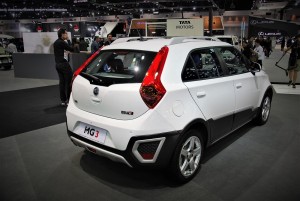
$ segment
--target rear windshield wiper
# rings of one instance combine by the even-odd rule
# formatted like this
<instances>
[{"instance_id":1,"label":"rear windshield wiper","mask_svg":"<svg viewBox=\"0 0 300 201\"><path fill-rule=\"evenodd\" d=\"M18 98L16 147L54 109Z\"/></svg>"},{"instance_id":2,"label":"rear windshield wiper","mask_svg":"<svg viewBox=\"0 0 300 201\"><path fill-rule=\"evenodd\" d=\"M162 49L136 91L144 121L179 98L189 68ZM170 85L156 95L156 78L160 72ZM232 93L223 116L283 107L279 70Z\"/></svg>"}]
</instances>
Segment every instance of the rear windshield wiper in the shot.
<instances>
[{"instance_id":1,"label":"rear windshield wiper","mask_svg":"<svg viewBox=\"0 0 300 201\"><path fill-rule=\"evenodd\" d=\"M81 72L80 75L85 78L89 80L91 84L99 84L103 81L102 80L95 76L84 72Z\"/></svg>"}]
</instances>

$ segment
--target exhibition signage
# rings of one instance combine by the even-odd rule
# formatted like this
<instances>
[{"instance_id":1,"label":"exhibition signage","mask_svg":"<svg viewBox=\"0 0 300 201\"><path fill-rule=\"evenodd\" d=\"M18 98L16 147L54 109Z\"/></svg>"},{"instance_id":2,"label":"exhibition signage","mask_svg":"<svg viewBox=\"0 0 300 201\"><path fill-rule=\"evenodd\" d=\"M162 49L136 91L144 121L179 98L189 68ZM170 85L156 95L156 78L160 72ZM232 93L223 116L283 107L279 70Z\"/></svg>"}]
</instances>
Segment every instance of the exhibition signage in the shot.
<instances>
[{"instance_id":1,"label":"exhibition signage","mask_svg":"<svg viewBox=\"0 0 300 201\"><path fill-rule=\"evenodd\" d=\"M298 30L298 26L297 24L284 21L277 20L264 18L254 17L250 16L249 18L248 31L248 36L259 36L266 37L271 36L269 37L284 36L293 36L297 34Z\"/></svg>"},{"instance_id":2,"label":"exhibition signage","mask_svg":"<svg viewBox=\"0 0 300 201\"><path fill-rule=\"evenodd\" d=\"M203 20L203 19L198 18L200 19L168 19L167 22L167 36L203 36L204 31Z\"/></svg>"}]
</instances>

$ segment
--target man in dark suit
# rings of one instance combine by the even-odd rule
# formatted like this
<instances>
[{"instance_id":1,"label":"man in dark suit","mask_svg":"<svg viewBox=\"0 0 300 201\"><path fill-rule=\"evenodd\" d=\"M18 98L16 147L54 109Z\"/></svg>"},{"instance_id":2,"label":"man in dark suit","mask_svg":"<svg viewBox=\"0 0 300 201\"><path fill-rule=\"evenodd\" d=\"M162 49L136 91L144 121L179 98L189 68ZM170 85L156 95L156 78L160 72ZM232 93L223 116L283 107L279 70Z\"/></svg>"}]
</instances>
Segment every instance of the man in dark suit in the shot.
<instances>
[{"instance_id":1,"label":"man in dark suit","mask_svg":"<svg viewBox=\"0 0 300 201\"><path fill-rule=\"evenodd\" d=\"M69 99L71 91L71 86L70 86L73 74L72 69L69 63L68 62L68 55L67 51L74 51L70 44L69 43L65 41L69 41L68 34L66 30L62 28L58 30L57 35L58 33L58 38L54 43L54 52L56 67L57 73L58 71L59 81L59 87L61 103L62 106L67 106L68 104Z\"/></svg>"}]
</instances>

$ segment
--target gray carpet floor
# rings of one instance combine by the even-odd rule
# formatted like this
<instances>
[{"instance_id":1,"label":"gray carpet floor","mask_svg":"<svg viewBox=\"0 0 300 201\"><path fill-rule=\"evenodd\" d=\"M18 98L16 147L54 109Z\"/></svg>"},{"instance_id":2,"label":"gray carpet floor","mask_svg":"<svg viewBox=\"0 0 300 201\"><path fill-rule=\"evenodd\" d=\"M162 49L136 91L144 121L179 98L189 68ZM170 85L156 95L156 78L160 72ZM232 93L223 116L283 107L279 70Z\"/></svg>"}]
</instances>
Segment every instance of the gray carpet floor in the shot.
<instances>
[{"instance_id":1,"label":"gray carpet floor","mask_svg":"<svg viewBox=\"0 0 300 201\"><path fill-rule=\"evenodd\" d=\"M283 95L275 94L270 119L266 125L258 127L251 124L246 125L208 149L204 158L200 173L190 182L181 186L177 186L171 183L162 171L147 171L132 169L122 164L115 163L107 159L87 153L80 148L74 146L68 138L66 132L66 128L64 123L1 139L0 144L0 201L21 200L70 200L74 201L115 200L125 201L140 200L194 200L229 201L237 200L244 201L300 201L300 195L300 112L300 96L294 95Z\"/></svg>"}]
</instances>

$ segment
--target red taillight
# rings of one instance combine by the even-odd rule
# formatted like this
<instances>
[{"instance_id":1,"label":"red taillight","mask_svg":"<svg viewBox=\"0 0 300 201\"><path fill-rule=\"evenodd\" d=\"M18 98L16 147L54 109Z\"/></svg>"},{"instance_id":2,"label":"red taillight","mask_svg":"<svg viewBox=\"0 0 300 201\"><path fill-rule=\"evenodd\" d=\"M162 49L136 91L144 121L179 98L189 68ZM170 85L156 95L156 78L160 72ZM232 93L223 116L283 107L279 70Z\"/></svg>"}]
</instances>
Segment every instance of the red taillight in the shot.
<instances>
[{"instance_id":1,"label":"red taillight","mask_svg":"<svg viewBox=\"0 0 300 201\"><path fill-rule=\"evenodd\" d=\"M92 55L78 68L73 74L71 85L72 87L72 84L77 75L79 75L82 70L98 55L103 47L101 48Z\"/></svg>"},{"instance_id":2,"label":"red taillight","mask_svg":"<svg viewBox=\"0 0 300 201\"><path fill-rule=\"evenodd\" d=\"M166 90L161 82L161 76L167 56L169 49L169 48L165 46L158 52L149 68L148 72L147 72L140 88L140 93L143 100L147 106L151 109L153 109L159 102L162 98L166 92Z\"/></svg>"}]
</instances>

